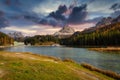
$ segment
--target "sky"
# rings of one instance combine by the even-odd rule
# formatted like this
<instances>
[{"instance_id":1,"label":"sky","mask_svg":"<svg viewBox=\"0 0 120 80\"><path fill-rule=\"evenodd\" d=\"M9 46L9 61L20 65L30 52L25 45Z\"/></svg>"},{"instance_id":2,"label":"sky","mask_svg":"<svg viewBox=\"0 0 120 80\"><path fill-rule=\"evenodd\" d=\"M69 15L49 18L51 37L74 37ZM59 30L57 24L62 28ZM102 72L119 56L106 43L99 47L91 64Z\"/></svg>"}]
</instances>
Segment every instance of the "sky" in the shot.
<instances>
[{"instance_id":1,"label":"sky","mask_svg":"<svg viewBox=\"0 0 120 80\"><path fill-rule=\"evenodd\" d=\"M86 28L93 27L101 18L105 17L109 17L109 16L114 18L118 16L120 13L120 0L0 0L0 31L7 33L16 31L21 32L26 35L32 36L33 35L40 35L49 34L53 34L58 31L63 27L68 26L73 27L76 31L80 31L85 29Z\"/></svg>"}]
</instances>

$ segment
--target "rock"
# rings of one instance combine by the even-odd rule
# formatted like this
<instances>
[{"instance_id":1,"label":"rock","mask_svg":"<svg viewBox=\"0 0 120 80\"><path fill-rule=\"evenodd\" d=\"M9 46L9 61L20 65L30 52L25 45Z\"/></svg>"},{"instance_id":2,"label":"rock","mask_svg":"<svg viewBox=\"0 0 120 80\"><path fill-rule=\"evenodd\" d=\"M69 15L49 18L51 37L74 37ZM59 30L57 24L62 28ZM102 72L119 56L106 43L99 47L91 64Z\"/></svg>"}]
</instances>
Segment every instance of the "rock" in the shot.
<instances>
[{"instance_id":1,"label":"rock","mask_svg":"<svg viewBox=\"0 0 120 80\"><path fill-rule=\"evenodd\" d=\"M108 18L104 18L96 24L96 28L97 27L105 26L111 24L113 19L110 17L106 17Z\"/></svg>"},{"instance_id":2,"label":"rock","mask_svg":"<svg viewBox=\"0 0 120 80\"><path fill-rule=\"evenodd\" d=\"M54 32L54 36L61 38L66 38L72 35L75 31L72 27L67 26L65 27L64 27L59 31L55 33Z\"/></svg>"},{"instance_id":3,"label":"rock","mask_svg":"<svg viewBox=\"0 0 120 80\"><path fill-rule=\"evenodd\" d=\"M22 33L20 32L11 32L13 33L9 33L8 35L13 38L14 38L14 40L19 42L23 41L24 37Z\"/></svg>"},{"instance_id":4,"label":"rock","mask_svg":"<svg viewBox=\"0 0 120 80\"><path fill-rule=\"evenodd\" d=\"M59 31L54 34L55 35L65 35L72 34L76 31L72 28L67 26L68 27L64 27Z\"/></svg>"},{"instance_id":5,"label":"rock","mask_svg":"<svg viewBox=\"0 0 120 80\"><path fill-rule=\"evenodd\" d=\"M113 23L120 22L120 15L116 18L112 20L114 21L112 21Z\"/></svg>"}]
</instances>

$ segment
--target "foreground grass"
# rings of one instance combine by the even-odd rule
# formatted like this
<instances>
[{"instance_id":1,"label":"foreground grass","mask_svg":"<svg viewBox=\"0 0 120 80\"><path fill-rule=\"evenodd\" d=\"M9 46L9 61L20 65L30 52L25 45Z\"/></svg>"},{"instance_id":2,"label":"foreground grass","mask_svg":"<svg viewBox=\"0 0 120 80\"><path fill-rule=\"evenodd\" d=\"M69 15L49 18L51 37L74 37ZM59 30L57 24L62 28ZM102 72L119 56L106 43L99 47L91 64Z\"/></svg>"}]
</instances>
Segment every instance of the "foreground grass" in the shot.
<instances>
[{"instance_id":1,"label":"foreground grass","mask_svg":"<svg viewBox=\"0 0 120 80\"><path fill-rule=\"evenodd\" d=\"M49 57L45 56L37 55L29 53L18 53L4 52L0 52L0 80L114 80L114 79L97 72L93 71L91 71L81 66L81 65L68 60L62 61L53 57Z\"/></svg>"}]
</instances>

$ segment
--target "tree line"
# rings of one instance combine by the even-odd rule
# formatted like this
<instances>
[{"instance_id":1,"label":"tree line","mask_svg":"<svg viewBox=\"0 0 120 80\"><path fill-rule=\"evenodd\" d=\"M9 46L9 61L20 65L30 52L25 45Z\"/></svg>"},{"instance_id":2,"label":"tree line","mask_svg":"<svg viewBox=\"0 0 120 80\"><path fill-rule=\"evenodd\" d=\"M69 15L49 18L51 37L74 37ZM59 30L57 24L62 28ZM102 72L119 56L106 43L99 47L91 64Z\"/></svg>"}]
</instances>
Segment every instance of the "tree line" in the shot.
<instances>
[{"instance_id":1,"label":"tree line","mask_svg":"<svg viewBox=\"0 0 120 80\"><path fill-rule=\"evenodd\" d=\"M91 32L88 31L88 33L83 31L84 32L77 33L77 34L75 33L71 36L67 38L60 39L54 36L50 35L38 35L31 37L26 37L24 41L25 45L31 44L32 45L43 45L41 44L45 45L42 43L48 43L49 45L49 42L58 43L62 45L73 46L79 46L83 47L86 46L84 47L89 46L87 47L93 46L91 47L96 46L120 46L120 23L116 23L112 24L105 26L97 28L95 28L97 29Z\"/></svg>"},{"instance_id":2,"label":"tree line","mask_svg":"<svg viewBox=\"0 0 120 80\"><path fill-rule=\"evenodd\" d=\"M50 41L52 43L59 43L59 39L51 35L36 35L32 37L26 37L24 41L25 46L26 45L30 44L31 45L42 45L44 43L48 43L49 45Z\"/></svg>"},{"instance_id":3,"label":"tree line","mask_svg":"<svg viewBox=\"0 0 120 80\"><path fill-rule=\"evenodd\" d=\"M120 23L114 23L116 24L112 24L101 28L96 29L94 32L88 33L80 33L75 35L75 34L68 38L64 39L63 38L60 42L60 44L65 45L69 45L84 46L120 46Z\"/></svg>"},{"instance_id":4,"label":"tree line","mask_svg":"<svg viewBox=\"0 0 120 80\"><path fill-rule=\"evenodd\" d=\"M1 46L14 45L14 41L13 38L12 38L5 34L1 32L0 33L0 46Z\"/></svg>"}]
</instances>

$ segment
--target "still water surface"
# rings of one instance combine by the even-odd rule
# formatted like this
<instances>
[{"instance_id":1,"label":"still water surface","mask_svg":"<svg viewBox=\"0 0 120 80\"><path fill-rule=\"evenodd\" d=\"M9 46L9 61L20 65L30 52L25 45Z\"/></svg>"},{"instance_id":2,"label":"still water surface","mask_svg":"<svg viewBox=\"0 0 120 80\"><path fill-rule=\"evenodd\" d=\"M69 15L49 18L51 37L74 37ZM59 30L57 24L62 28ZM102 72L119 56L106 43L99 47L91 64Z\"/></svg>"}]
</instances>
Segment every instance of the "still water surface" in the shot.
<instances>
[{"instance_id":1,"label":"still water surface","mask_svg":"<svg viewBox=\"0 0 120 80\"><path fill-rule=\"evenodd\" d=\"M15 52L33 52L33 53L45 55L58 57L62 59L69 58L75 60L75 61L80 63L82 62L86 62L100 68L114 71L120 74L120 54L107 53L106 51L106 53L102 52L91 51L85 48L77 48L69 47L65 47L59 46L61 47L45 46L17 46L19 47L14 47L3 49L0 50Z\"/></svg>"}]
</instances>

